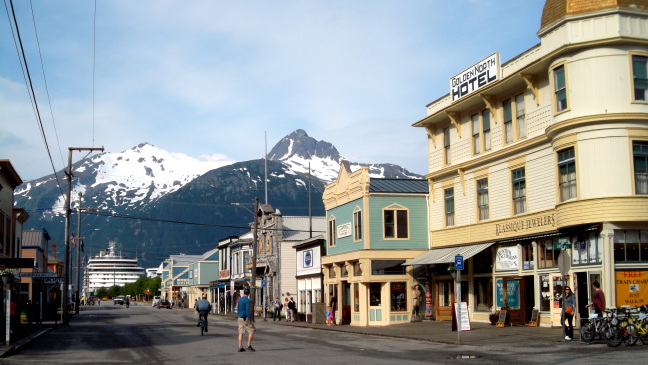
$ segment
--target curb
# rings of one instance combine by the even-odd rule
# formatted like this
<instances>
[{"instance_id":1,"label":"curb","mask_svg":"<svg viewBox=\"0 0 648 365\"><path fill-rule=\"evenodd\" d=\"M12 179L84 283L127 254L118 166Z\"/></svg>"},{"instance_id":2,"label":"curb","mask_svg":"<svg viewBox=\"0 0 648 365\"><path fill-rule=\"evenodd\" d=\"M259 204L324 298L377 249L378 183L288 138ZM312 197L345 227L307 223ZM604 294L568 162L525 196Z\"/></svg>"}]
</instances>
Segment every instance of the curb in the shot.
<instances>
[{"instance_id":1,"label":"curb","mask_svg":"<svg viewBox=\"0 0 648 365\"><path fill-rule=\"evenodd\" d=\"M44 328L36 331L28 336L25 337L17 341L12 345L4 350L4 352L0 354L0 358L4 358L9 356L16 352L20 351L21 349L35 339L47 333L54 328Z\"/></svg>"}]
</instances>

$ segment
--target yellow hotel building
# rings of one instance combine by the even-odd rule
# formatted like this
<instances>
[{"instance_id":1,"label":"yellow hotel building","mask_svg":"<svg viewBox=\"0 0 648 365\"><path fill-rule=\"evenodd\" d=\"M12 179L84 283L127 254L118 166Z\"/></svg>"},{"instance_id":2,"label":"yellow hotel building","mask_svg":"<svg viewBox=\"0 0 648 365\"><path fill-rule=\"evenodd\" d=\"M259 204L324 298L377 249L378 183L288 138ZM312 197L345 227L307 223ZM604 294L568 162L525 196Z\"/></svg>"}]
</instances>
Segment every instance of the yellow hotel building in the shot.
<instances>
[{"instance_id":1,"label":"yellow hotel building","mask_svg":"<svg viewBox=\"0 0 648 365\"><path fill-rule=\"evenodd\" d=\"M565 284L570 285L577 297L576 320L587 317L592 296L592 282L599 281L606 296L606 307L648 304L648 15L648 0L546 0L538 34L540 42L518 56L501 64L497 52L450 78L448 94L427 105L427 116L414 124L428 135L430 251L405 263L416 268L423 268L431 294L431 318L450 319L456 288L449 270L453 255L462 253L467 263L461 273L461 292L472 321L488 321L489 314L503 307L508 308L511 324L529 323L533 309L540 310L540 326L560 325L561 301Z\"/></svg>"}]
</instances>

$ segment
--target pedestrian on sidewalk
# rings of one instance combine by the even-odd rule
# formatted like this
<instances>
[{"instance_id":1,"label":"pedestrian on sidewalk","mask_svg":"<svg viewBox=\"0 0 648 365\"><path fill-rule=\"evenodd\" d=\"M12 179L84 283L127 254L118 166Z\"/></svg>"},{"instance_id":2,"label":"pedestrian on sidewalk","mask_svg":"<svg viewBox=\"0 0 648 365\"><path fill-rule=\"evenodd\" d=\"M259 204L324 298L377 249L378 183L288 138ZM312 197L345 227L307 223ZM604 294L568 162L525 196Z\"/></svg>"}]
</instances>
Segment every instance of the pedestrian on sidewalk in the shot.
<instances>
[{"instance_id":1,"label":"pedestrian on sidewalk","mask_svg":"<svg viewBox=\"0 0 648 365\"><path fill-rule=\"evenodd\" d=\"M329 295L330 296L329 305L331 308L332 315L333 317L333 321L332 325L335 325L335 313L337 305L337 299L333 292L330 292Z\"/></svg>"},{"instance_id":2,"label":"pedestrian on sidewalk","mask_svg":"<svg viewBox=\"0 0 648 365\"><path fill-rule=\"evenodd\" d=\"M252 342L255 331L255 327L252 321L251 312L251 304L249 298L250 289L245 287L243 295L238 302L238 348L239 346L238 352L250 351L254 352L255 350L252 346ZM247 346L245 349L242 344L243 336L246 331L248 334Z\"/></svg>"},{"instance_id":3,"label":"pedestrian on sidewalk","mask_svg":"<svg viewBox=\"0 0 648 365\"><path fill-rule=\"evenodd\" d=\"M294 301L293 297L290 297L290 299L288 303L288 307L291 315L291 322L294 322L297 314L296 305L295 301Z\"/></svg>"},{"instance_id":4,"label":"pedestrian on sidewalk","mask_svg":"<svg viewBox=\"0 0 648 365\"><path fill-rule=\"evenodd\" d=\"M281 321L281 310L283 307L282 303L281 302L278 297L276 297L273 303L274 303L273 320L274 321L278 320Z\"/></svg>"},{"instance_id":5,"label":"pedestrian on sidewalk","mask_svg":"<svg viewBox=\"0 0 648 365\"><path fill-rule=\"evenodd\" d=\"M575 297L571 291L570 287L565 287L565 297L563 301L563 316L562 320L563 332L565 335L565 340L571 341L573 337L573 319L575 304Z\"/></svg>"},{"instance_id":6,"label":"pedestrian on sidewalk","mask_svg":"<svg viewBox=\"0 0 648 365\"><path fill-rule=\"evenodd\" d=\"M291 315L292 313L289 306L289 298L287 297L286 296L284 305L285 311L285 317L287 322L291 320Z\"/></svg>"},{"instance_id":7,"label":"pedestrian on sidewalk","mask_svg":"<svg viewBox=\"0 0 648 365\"><path fill-rule=\"evenodd\" d=\"M594 291L593 295L593 299L586 307L594 306L595 313L597 314L599 318L603 316L603 312L605 309L605 296L603 292L600 288L600 285L598 281L593 281L592 286Z\"/></svg>"}]
</instances>

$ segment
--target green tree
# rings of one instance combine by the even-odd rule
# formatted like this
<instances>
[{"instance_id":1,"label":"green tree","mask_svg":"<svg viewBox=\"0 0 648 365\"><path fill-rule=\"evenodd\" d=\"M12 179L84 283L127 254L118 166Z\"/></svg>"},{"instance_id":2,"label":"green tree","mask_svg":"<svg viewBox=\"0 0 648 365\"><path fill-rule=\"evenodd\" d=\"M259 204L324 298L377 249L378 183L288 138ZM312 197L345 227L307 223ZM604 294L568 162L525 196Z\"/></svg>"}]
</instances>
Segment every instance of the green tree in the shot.
<instances>
[{"instance_id":1,"label":"green tree","mask_svg":"<svg viewBox=\"0 0 648 365\"><path fill-rule=\"evenodd\" d=\"M100 298L107 297L108 295L108 289L104 287L100 287L102 288L98 288L96 292L96 296Z\"/></svg>"}]
</instances>

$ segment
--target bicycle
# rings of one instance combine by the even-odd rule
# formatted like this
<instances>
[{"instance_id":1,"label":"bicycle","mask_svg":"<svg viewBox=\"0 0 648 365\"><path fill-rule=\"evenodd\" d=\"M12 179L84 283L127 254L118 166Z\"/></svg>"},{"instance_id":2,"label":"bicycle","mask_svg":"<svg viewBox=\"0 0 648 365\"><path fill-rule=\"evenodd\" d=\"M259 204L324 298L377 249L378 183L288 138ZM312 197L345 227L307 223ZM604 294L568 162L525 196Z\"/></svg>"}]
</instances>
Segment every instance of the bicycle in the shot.
<instances>
[{"instance_id":1,"label":"bicycle","mask_svg":"<svg viewBox=\"0 0 648 365\"><path fill-rule=\"evenodd\" d=\"M611 314L611 319L609 324L603 333L603 338L609 347L618 347L622 342L627 346L631 346L635 344L638 338L637 333L637 326L630 322L633 320L629 310L622 310L613 308L609 310ZM623 318L619 318L618 313L623 311L625 315Z\"/></svg>"},{"instance_id":2,"label":"bicycle","mask_svg":"<svg viewBox=\"0 0 648 365\"><path fill-rule=\"evenodd\" d=\"M200 315L199 324L201 335L202 336L204 336L205 324L205 320L203 315Z\"/></svg>"}]
</instances>

